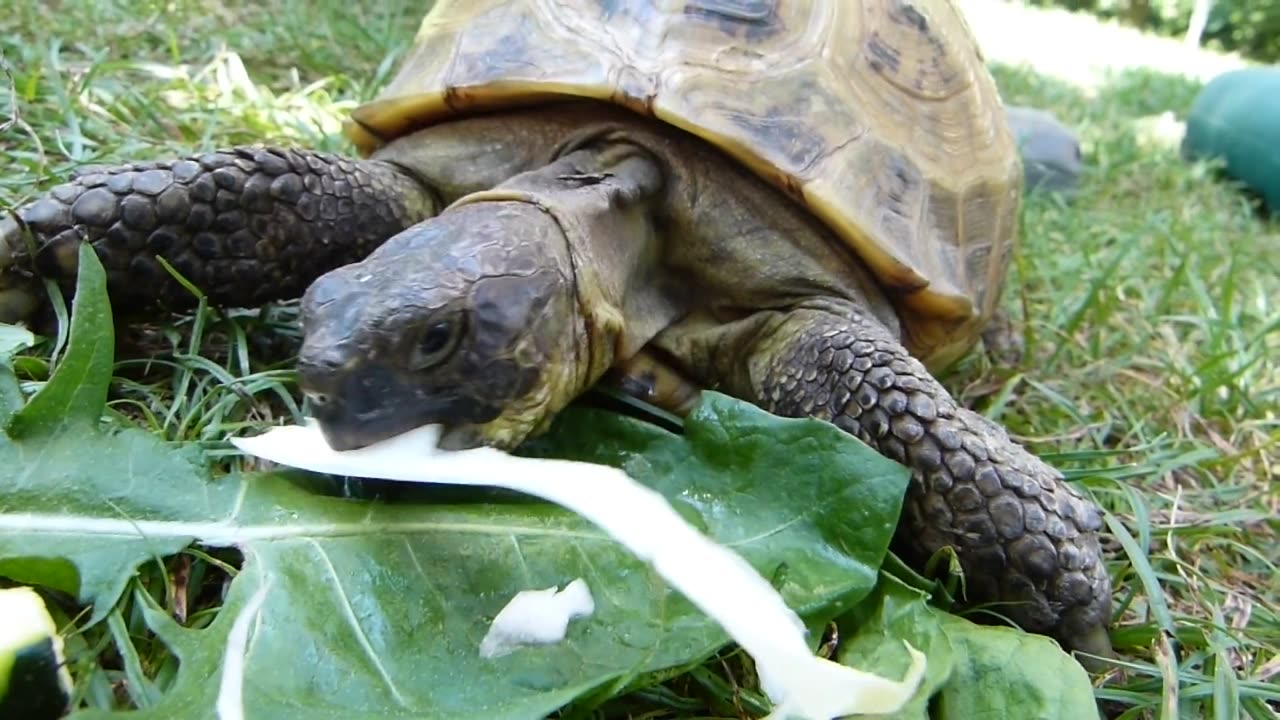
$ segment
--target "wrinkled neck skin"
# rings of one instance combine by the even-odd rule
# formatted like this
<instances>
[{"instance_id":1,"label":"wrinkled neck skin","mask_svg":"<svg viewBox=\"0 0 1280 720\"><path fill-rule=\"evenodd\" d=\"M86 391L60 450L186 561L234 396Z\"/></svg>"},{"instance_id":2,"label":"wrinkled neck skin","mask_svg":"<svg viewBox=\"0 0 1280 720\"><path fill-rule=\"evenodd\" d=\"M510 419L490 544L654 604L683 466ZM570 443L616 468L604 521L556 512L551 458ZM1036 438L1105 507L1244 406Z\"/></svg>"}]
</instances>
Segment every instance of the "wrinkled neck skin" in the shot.
<instances>
[{"instance_id":1,"label":"wrinkled neck skin","mask_svg":"<svg viewBox=\"0 0 1280 720\"><path fill-rule=\"evenodd\" d=\"M510 286L488 296L479 290L483 282L477 282L468 303L475 310L473 371L457 380L460 387L473 387L472 396L490 412L471 418L443 415L437 420L446 426L439 447L452 451L484 446L512 450L527 438L546 431L555 415L593 383L593 356L583 350L592 346L590 327L580 301L570 249L563 235L552 230L553 219L542 208L530 203L497 200L513 218L524 218L528 225L543 225L549 232L533 233L513 251L496 250L491 243L477 242L472 255L483 267L504 268L515 277L547 277L530 291L528 282L506 280L498 274L495 281ZM486 202L457 210L460 218L475 212L491 212L500 206ZM519 381L504 383L494 381L513 374ZM456 253L467 253L466 245L453 248ZM538 266L531 276L521 274Z\"/></svg>"},{"instance_id":2,"label":"wrinkled neck skin","mask_svg":"<svg viewBox=\"0 0 1280 720\"><path fill-rule=\"evenodd\" d=\"M661 172L647 156L610 147L578 150L542 168L516 176L494 188L464 196L439 215L395 236L364 260L323 276L309 289L303 303L304 343L299 359L300 382L331 445L337 449L359 448L426 424L443 424L441 448L462 449L485 445L509 450L546 429L555 415L602 376L621 351L648 340L631 337L624 321L629 281L644 258L652 257L655 234L647 201L660 185ZM441 326L459 330L446 355L431 352L430 331Z\"/></svg>"},{"instance_id":3,"label":"wrinkled neck skin","mask_svg":"<svg viewBox=\"0 0 1280 720\"><path fill-rule=\"evenodd\" d=\"M470 440L509 449L547 429L557 413L602 378L620 357L632 356L678 313L674 308L658 308L665 301L653 293L651 283L636 280L649 277L657 268L659 250L652 205L662 187L662 172L653 158L633 144L606 140L575 151L540 169L520 174L495 188L463 196L449 210L511 202L525 203L554 222L561 240L554 245L566 255L554 261L568 269L573 298L573 310L563 312L570 325L546 341L559 340L557 358L542 366L542 376L530 394L518 401L494 423L478 428ZM552 253L534 250L533 258L550 259ZM531 336L542 332L531 328Z\"/></svg>"}]
</instances>

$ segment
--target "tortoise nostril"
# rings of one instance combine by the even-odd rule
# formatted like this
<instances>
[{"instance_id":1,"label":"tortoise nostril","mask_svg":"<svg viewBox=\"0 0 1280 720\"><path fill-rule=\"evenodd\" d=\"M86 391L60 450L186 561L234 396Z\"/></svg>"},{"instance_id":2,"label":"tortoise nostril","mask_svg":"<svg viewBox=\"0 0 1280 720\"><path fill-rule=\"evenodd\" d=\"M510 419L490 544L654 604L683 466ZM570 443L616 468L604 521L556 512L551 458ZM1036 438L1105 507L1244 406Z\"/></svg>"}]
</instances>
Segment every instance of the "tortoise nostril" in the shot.
<instances>
[{"instance_id":1,"label":"tortoise nostril","mask_svg":"<svg viewBox=\"0 0 1280 720\"><path fill-rule=\"evenodd\" d=\"M310 405L316 408L322 408L330 404L332 400L331 396L326 393L313 391L304 391L304 396Z\"/></svg>"},{"instance_id":2,"label":"tortoise nostril","mask_svg":"<svg viewBox=\"0 0 1280 720\"><path fill-rule=\"evenodd\" d=\"M296 364L296 368L304 385L311 385L348 372L360 363L360 357L347 342L327 343L321 338L308 338L304 340Z\"/></svg>"},{"instance_id":3,"label":"tortoise nostril","mask_svg":"<svg viewBox=\"0 0 1280 720\"><path fill-rule=\"evenodd\" d=\"M341 386L344 374L341 370L341 358L323 353L310 353L304 351L297 362L298 384L304 399L313 412L332 410L341 404L339 400Z\"/></svg>"}]
</instances>

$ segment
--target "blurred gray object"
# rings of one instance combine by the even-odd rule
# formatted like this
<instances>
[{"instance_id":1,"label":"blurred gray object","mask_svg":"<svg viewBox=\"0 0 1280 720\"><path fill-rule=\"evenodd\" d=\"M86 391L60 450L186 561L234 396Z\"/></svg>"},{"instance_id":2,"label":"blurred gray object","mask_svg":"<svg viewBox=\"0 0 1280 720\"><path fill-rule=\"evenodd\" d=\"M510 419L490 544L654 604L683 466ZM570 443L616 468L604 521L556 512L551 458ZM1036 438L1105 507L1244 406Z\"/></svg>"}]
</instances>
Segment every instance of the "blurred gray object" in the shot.
<instances>
[{"instance_id":1,"label":"blurred gray object","mask_svg":"<svg viewBox=\"0 0 1280 720\"><path fill-rule=\"evenodd\" d=\"M1049 112L1033 108L1006 105L1007 119L1022 154L1027 192L1044 191L1058 193L1068 198L1075 196L1083 166L1079 142L1075 133L1060 122Z\"/></svg>"}]
</instances>

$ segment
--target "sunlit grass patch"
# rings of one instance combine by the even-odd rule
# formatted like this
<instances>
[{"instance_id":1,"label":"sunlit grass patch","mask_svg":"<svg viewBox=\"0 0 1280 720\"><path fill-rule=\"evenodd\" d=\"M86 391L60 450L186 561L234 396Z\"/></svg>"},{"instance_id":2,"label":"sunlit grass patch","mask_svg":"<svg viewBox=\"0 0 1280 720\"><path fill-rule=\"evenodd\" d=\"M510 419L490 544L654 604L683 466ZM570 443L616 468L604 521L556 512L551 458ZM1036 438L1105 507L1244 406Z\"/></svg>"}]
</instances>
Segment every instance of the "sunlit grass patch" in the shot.
<instances>
[{"instance_id":1,"label":"sunlit grass patch","mask_svg":"<svg viewBox=\"0 0 1280 720\"><path fill-rule=\"evenodd\" d=\"M1182 116L1200 86L1193 80L1148 69L1117 73L1090 91L1016 67L996 65L997 77L1009 101L1049 108L1080 132L1088 169L1078 198L1069 207L1049 198L1033 198L1024 209L1022 246L1007 299L1024 324L1028 358L1019 369L967 367L955 381L967 384L969 398L995 393L988 410L1095 491L1115 514L1128 545L1113 569L1123 613L1117 639L1131 659L1127 680L1115 677L1099 695L1151 711L1176 698L1178 716L1270 716L1262 697L1276 698L1274 659L1280 640L1277 534L1280 370L1280 257L1280 227L1257 214L1248 196L1217 177L1213 167L1183 163L1177 143L1152 137L1152 118ZM1161 643L1161 632L1174 633L1181 643Z\"/></svg>"},{"instance_id":2,"label":"sunlit grass patch","mask_svg":"<svg viewBox=\"0 0 1280 720\"><path fill-rule=\"evenodd\" d=\"M332 151L346 146L336 133L342 117L356 103L371 96L385 79L394 59L411 38L418 9L285 0L234 8L182 0L148 3L79 3L52 5L21 0L0 19L0 46L13 80L14 93L0 99L0 110L17 110L17 124L4 135L5 172L0 178L0 203L10 206L60 178L79 165L207 150L220 145L288 140Z\"/></svg>"}]
</instances>

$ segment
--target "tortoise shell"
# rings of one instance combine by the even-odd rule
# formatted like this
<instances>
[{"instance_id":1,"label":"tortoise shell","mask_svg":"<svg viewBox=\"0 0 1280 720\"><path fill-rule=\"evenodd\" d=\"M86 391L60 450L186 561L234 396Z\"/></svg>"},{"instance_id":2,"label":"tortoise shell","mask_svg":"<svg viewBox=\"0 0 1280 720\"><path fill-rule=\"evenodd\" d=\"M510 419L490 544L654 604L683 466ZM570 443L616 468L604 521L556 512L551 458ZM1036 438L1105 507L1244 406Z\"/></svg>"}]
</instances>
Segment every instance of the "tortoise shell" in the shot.
<instances>
[{"instance_id":1,"label":"tortoise shell","mask_svg":"<svg viewBox=\"0 0 1280 720\"><path fill-rule=\"evenodd\" d=\"M621 105L689 132L713 144L805 205L876 274L901 316L905 345L931 369L948 364L971 348L998 301L1017 231L1017 209L1022 191L1021 162L996 89L971 32L951 0L437 0L399 71L377 99L355 110L345 129L360 150L367 154L389 140L459 114L576 97L592 98Z\"/></svg>"}]
</instances>

